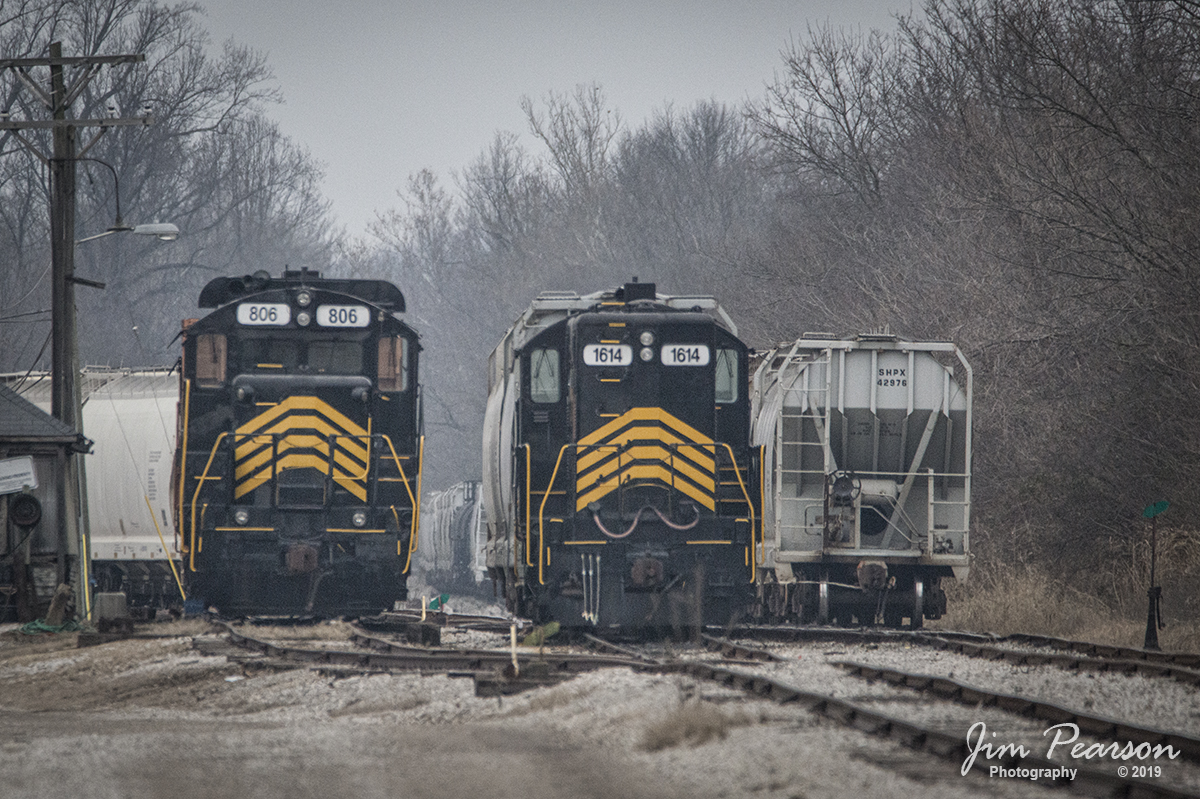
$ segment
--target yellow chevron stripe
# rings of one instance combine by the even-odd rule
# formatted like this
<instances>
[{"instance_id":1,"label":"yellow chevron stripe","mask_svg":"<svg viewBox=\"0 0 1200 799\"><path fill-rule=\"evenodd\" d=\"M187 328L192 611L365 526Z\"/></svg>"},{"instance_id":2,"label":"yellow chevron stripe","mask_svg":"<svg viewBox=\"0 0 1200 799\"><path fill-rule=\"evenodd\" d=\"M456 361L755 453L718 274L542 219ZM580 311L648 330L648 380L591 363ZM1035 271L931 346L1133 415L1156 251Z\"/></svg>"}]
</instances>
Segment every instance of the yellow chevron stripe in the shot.
<instances>
[{"instance_id":1,"label":"yellow chevron stripe","mask_svg":"<svg viewBox=\"0 0 1200 799\"><path fill-rule=\"evenodd\" d=\"M272 408L246 422L235 431L238 435L256 432L265 425L294 410L308 410L320 413L347 433L352 435L365 436L367 432L346 416L318 397L306 396L293 396L287 398Z\"/></svg>"},{"instance_id":2,"label":"yellow chevron stripe","mask_svg":"<svg viewBox=\"0 0 1200 799\"><path fill-rule=\"evenodd\" d=\"M321 471L326 471L328 460L328 447L321 438L310 436L290 436L280 443L276 453L280 456L280 465L284 462L283 455L286 451L296 449L314 449L318 451L313 457L320 457L322 462ZM238 461L235 470L235 479L239 481L243 478L257 471L265 464L270 465L271 449L265 449L252 458ZM334 452L334 463L356 479L365 479L366 465L353 460L335 447Z\"/></svg>"},{"instance_id":3,"label":"yellow chevron stripe","mask_svg":"<svg viewBox=\"0 0 1200 799\"><path fill-rule=\"evenodd\" d=\"M621 452L619 456L614 452L612 458L586 474L577 478L577 492L585 490L599 479L612 474L620 468L621 464L635 465L631 461L644 460L656 460L667 464L672 471L679 473L711 492L715 489L715 480L711 473L706 474L677 458L673 458L671 451L659 446L635 446Z\"/></svg>"},{"instance_id":4,"label":"yellow chevron stripe","mask_svg":"<svg viewBox=\"0 0 1200 799\"><path fill-rule=\"evenodd\" d=\"M605 443L591 446L596 448L577 459L576 467L577 473L582 473L596 464L616 455L620 448L632 442L660 442L664 445L676 445L673 449L662 448L667 452L674 453L676 458L683 458L710 472L715 471L715 447L710 444L698 444L683 441L660 428L635 428L629 429Z\"/></svg>"},{"instance_id":5,"label":"yellow chevron stripe","mask_svg":"<svg viewBox=\"0 0 1200 799\"><path fill-rule=\"evenodd\" d=\"M235 500L270 480L273 471L281 472L293 468L312 468L324 474L327 468L327 460L321 456L309 454L293 453L279 457L276 470L269 465L257 474L246 478L237 484L235 491ZM349 491L361 501L366 501L366 487L353 477L335 475L332 480Z\"/></svg>"},{"instance_id":6,"label":"yellow chevron stripe","mask_svg":"<svg viewBox=\"0 0 1200 799\"><path fill-rule=\"evenodd\" d=\"M366 502L366 488L350 478L340 477L333 477L334 482L348 491L362 502ZM269 476L250 478L238 487L235 493L235 499L249 493L270 480Z\"/></svg>"},{"instance_id":7,"label":"yellow chevron stripe","mask_svg":"<svg viewBox=\"0 0 1200 799\"><path fill-rule=\"evenodd\" d=\"M329 468L329 443L326 437L334 436L333 458L335 467L346 473L333 475L334 482L348 490L361 501L366 501L366 489L361 476L369 457L368 446L356 438L368 439L369 432L317 396L293 396L282 401L238 427L235 433L235 441L241 441L235 448L235 498L240 498L270 480L272 473L292 468L313 468L325 474ZM274 434L284 434L276 450L278 458L275 467L271 466L272 444ZM317 455L310 452L294 452L283 454L289 450L317 450Z\"/></svg>"},{"instance_id":8,"label":"yellow chevron stripe","mask_svg":"<svg viewBox=\"0 0 1200 799\"><path fill-rule=\"evenodd\" d=\"M584 509L588 504L616 490L619 484L630 481L658 480L670 485L672 474L660 464L645 464L627 467L616 478L603 482L590 492L577 495L577 511ZM676 481L674 487L710 510L716 509L713 498L691 484Z\"/></svg>"},{"instance_id":9,"label":"yellow chevron stripe","mask_svg":"<svg viewBox=\"0 0 1200 799\"><path fill-rule=\"evenodd\" d=\"M234 441L240 441L235 448L235 457L240 460L250 455L259 448L270 445L273 434L287 434L291 438L290 431L311 430L326 436L334 436L336 444L361 460L366 460L367 447L355 437L365 437L366 433L348 433L341 429L331 425L319 416L300 415L292 416L280 421L269 429L259 432L244 440L239 435ZM323 438L320 445L326 445Z\"/></svg>"},{"instance_id":10,"label":"yellow chevron stripe","mask_svg":"<svg viewBox=\"0 0 1200 799\"><path fill-rule=\"evenodd\" d=\"M713 440L659 407L640 407L631 409L579 440L577 452L590 447L596 448L578 457L576 464L576 485L577 511L631 481L659 481L685 494L710 510L715 508L713 494L715 490L716 452Z\"/></svg>"},{"instance_id":11,"label":"yellow chevron stripe","mask_svg":"<svg viewBox=\"0 0 1200 799\"><path fill-rule=\"evenodd\" d=\"M606 424L579 440L579 445L590 445L603 442L626 426L636 421L653 421L658 422L682 436L685 441L696 443L713 444L712 440L699 431L658 407L641 407L631 409L616 419Z\"/></svg>"}]
</instances>

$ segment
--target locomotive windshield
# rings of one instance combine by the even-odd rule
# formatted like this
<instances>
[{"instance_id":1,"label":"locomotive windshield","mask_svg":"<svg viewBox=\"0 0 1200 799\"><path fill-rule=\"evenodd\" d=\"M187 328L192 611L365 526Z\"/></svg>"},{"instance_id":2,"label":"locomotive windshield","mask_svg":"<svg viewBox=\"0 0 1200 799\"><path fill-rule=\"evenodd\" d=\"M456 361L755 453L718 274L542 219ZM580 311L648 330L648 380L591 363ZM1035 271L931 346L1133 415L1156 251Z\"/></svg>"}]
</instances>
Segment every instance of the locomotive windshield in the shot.
<instances>
[{"instance_id":1,"label":"locomotive windshield","mask_svg":"<svg viewBox=\"0 0 1200 799\"><path fill-rule=\"evenodd\" d=\"M560 394L559 355L558 349L534 349L530 356L530 395L533 402L545 404L558 402Z\"/></svg>"},{"instance_id":2,"label":"locomotive windshield","mask_svg":"<svg viewBox=\"0 0 1200 799\"><path fill-rule=\"evenodd\" d=\"M259 338L243 338L240 343L240 353L237 361L240 374L265 373L298 373L349 375L363 374L363 344L361 340L323 339L304 341L295 339Z\"/></svg>"},{"instance_id":3,"label":"locomotive windshield","mask_svg":"<svg viewBox=\"0 0 1200 799\"><path fill-rule=\"evenodd\" d=\"M715 396L716 402L725 404L737 402L738 396L738 351L731 349L718 349L715 361Z\"/></svg>"}]
</instances>

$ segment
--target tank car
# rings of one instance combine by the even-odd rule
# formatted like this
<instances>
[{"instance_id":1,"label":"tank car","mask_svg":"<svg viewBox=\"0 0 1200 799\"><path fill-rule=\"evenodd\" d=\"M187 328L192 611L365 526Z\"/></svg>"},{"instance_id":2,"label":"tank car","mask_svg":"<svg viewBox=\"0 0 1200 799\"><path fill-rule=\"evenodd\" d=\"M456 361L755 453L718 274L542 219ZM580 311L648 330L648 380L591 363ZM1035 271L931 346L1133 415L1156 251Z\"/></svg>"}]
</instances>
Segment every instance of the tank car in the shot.
<instances>
[{"instance_id":1,"label":"tank car","mask_svg":"<svg viewBox=\"0 0 1200 799\"><path fill-rule=\"evenodd\" d=\"M199 307L213 309L206 317L184 322L174 501L188 596L226 615L355 615L389 609L406 597L406 580L417 538L423 442L418 392L418 334L397 316L406 309L400 289L385 281L322 278L316 271L298 270L273 278L263 271L244 277L214 279L200 292Z\"/></svg>"},{"instance_id":2,"label":"tank car","mask_svg":"<svg viewBox=\"0 0 1200 799\"><path fill-rule=\"evenodd\" d=\"M423 503L420 524L420 543L417 553L418 566L425 582L442 591L459 594L475 594L491 596L492 588L484 559L486 544L486 515L483 510L481 485L479 481L467 481L455 485L445 491L430 493Z\"/></svg>"},{"instance_id":3,"label":"tank car","mask_svg":"<svg viewBox=\"0 0 1200 799\"><path fill-rule=\"evenodd\" d=\"M483 493L488 520L487 567L504 590L509 610L539 621L556 620L566 628L629 632L727 623L751 606L754 596L757 479L749 441L748 352L729 317L712 297L659 295L654 284L633 282L616 289L580 296L572 292L543 292L504 335L489 359L489 394L484 423Z\"/></svg>"},{"instance_id":4,"label":"tank car","mask_svg":"<svg viewBox=\"0 0 1200 799\"><path fill-rule=\"evenodd\" d=\"M753 441L762 448L764 551L759 584L759 610L772 618L821 623L828 622L922 626L924 619L938 619L947 609L942 578L967 579L970 559L969 542L973 372L962 352L951 343L906 341L886 332L843 339L816 333L772 349L763 356L751 383L755 402Z\"/></svg>"}]
</instances>

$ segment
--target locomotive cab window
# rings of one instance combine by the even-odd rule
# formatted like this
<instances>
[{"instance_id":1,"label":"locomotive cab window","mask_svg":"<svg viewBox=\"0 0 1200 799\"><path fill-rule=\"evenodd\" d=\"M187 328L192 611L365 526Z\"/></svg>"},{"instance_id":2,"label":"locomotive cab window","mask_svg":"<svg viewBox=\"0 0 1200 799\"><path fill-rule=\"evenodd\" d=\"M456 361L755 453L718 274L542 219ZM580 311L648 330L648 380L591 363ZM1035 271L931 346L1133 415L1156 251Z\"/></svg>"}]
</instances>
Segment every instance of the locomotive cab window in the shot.
<instances>
[{"instance_id":1,"label":"locomotive cab window","mask_svg":"<svg viewBox=\"0 0 1200 799\"><path fill-rule=\"evenodd\" d=\"M379 391L403 391L407 389L408 371L408 340L400 337L389 337L380 339L378 346L378 365L377 382Z\"/></svg>"},{"instance_id":2,"label":"locomotive cab window","mask_svg":"<svg viewBox=\"0 0 1200 799\"><path fill-rule=\"evenodd\" d=\"M543 404L557 403L560 398L560 363L558 349L533 349L529 355L530 371L530 397L533 402Z\"/></svg>"},{"instance_id":3,"label":"locomotive cab window","mask_svg":"<svg viewBox=\"0 0 1200 799\"><path fill-rule=\"evenodd\" d=\"M222 334L203 334L197 337L196 351L196 380L199 387L205 388L218 387L225 381L226 375L227 353L226 337Z\"/></svg>"},{"instance_id":4,"label":"locomotive cab window","mask_svg":"<svg viewBox=\"0 0 1200 799\"><path fill-rule=\"evenodd\" d=\"M362 374L363 351L361 341L333 340L316 340L308 343L308 369L311 373L322 374Z\"/></svg>"},{"instance_id":5,"label":"locomotive cab window","mask_svg":"<svg viewBox=\"0 0 1200 799\"><path fill-rule=\"evenodd\" d=\"M714 381L716 402L724 404L737 402L738 396L739 369L738 364L738 351L733 349L717 349L715 361L715 376Z\"/></svg>"},{"instance_id":6,"label":"locomotive cab window","mask_svg":"<svg viewBox=\"0 0 1200 799\"><path fill-rule=\"evenodd\" d=\"M276 371L291 372L295 370L300 360L298 341L284 339L251 338L243 338L240 344L241 350L239 362L243 373L258 371Z\"/></svg>"}]
</instances>

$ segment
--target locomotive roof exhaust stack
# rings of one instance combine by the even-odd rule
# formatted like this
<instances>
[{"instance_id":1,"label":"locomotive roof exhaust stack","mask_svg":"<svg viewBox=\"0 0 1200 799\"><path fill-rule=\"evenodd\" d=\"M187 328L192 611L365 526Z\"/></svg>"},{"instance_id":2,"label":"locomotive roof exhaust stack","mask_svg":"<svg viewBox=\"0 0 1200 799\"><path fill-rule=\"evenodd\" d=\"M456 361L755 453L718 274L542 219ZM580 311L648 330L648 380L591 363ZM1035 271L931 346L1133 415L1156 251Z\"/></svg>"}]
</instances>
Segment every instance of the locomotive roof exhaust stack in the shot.
<instances>
[{"instance_id":1,"label":"locomotive roof exhaust stack","mask_svg":"<svg viewBox=\"0 0 1200 799\"><path fill-rule=\"evenodd\" d=\"M638 300L653 300L657 299L656 283L639 283L636 275L632 282L624 284L622 288L617 291L618 298L627 303Z\"/></svg>"}]
</instances>

